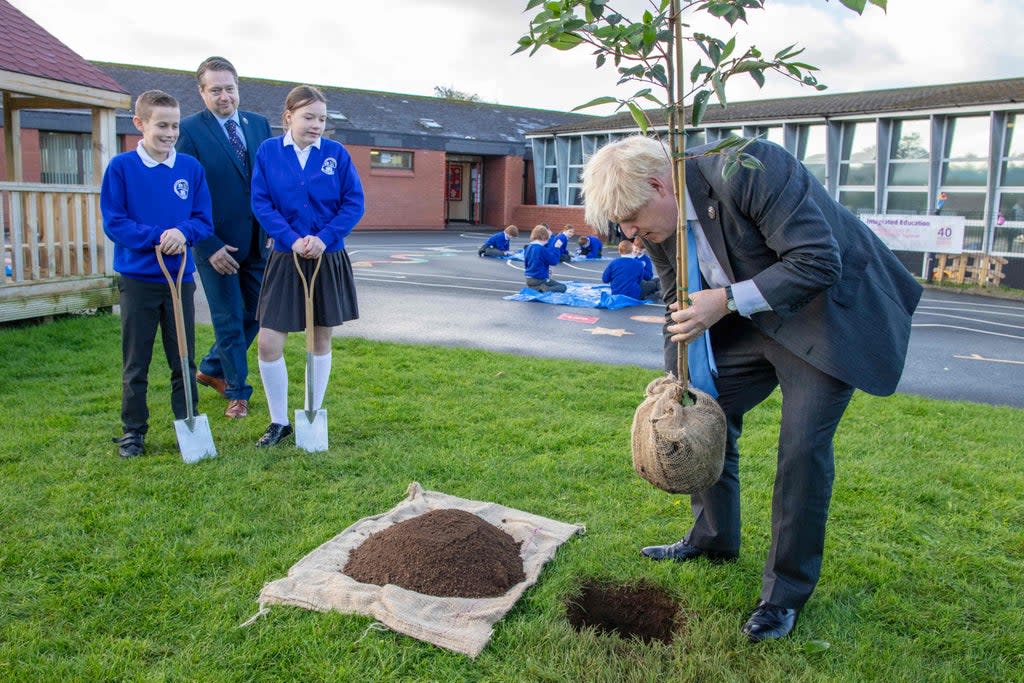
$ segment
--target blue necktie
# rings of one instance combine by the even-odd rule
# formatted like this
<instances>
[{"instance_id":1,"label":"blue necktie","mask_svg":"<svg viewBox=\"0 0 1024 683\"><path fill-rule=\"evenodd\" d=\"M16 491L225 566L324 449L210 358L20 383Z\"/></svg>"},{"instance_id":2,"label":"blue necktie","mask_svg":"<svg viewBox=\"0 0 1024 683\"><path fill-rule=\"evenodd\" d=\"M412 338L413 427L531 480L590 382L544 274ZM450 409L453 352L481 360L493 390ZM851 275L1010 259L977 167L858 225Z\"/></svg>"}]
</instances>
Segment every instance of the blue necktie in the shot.
<instances>
[{"instance_id":1,"label":"blue necktie","mask_svg":"<svg viewBox=\"0 0 1024 683\"><path fill-rule=\"evenodd\" d=\"M228 119L224 125L229 138L229 142L239 159L242 165L243 169L248 170L248 162L246 150L238 132L238 124L232 119Z\"/></svg>"},{"instance_id":2,"label":"blue necktie","mask_svg":"<svg viewBox=\"0 0 1024 683\"><path fill-rule=\"evenodd\" d=\"M709 331L705 331L700 339L695 340L689 344L687 351L688 365L691 385L717 399L718 394L714 379L717 375L717 368L714 361ZM687 285L690 293L702 290L701 277L695 236L693 226L693 221L687 220Z\"/></svg>"}]
</instances>

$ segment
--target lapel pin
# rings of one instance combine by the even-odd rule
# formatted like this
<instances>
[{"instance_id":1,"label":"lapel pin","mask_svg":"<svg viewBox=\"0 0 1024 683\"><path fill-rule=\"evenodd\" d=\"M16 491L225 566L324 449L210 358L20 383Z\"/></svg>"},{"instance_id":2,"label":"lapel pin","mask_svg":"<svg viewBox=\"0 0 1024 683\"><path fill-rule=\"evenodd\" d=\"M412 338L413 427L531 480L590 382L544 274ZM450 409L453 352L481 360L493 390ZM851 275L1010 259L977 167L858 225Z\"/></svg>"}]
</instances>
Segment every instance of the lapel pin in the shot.
<instances>
[{"instance_id":1,"label":"lapel pin","mask_svg":"<svg viewBox=\"0 0 1024 683\"><path fill-rule=\"evenodd\" d=\"M709 206L707 210L708 215L709 219L714 220L716 219L717 213L717 212L714 206Z\"/></svg>"},{"instance_id":2,"label":"lapel pin","mask_svg":"<svg viewBox=\"0 0 1024 683\"><path fill-rule=\"evenodd\" d=\"M248 124L248 121L246 117L242 117L242 120L243 124Z\"/></svg>"}]
</instances>

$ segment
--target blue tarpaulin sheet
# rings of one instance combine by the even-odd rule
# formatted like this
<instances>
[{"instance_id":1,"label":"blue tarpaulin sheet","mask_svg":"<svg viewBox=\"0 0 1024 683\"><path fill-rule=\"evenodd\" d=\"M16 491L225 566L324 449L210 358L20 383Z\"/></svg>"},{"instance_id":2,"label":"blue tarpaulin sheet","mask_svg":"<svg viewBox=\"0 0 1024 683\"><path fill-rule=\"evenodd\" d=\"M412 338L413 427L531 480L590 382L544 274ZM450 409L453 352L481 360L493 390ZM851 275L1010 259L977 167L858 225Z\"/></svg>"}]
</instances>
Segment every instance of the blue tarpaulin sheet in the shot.
<instances>
[{"instance_id":1,"label":"blue tarpaulin sheet","mask_svg":"<svg viewBox=\"0 0 1024 683\"><path fill-rule=\"evenodd\" d=\"M571 281L565 281L567 291L563 293L549 292L541 292L525 286L519 293L503 298L512 301L537 301L543 303L589 308L597 308L613 310L632 306L645 305L649 302L622 295L612 295L608 285L600 285Z\"/></svg>"}]
</instances>

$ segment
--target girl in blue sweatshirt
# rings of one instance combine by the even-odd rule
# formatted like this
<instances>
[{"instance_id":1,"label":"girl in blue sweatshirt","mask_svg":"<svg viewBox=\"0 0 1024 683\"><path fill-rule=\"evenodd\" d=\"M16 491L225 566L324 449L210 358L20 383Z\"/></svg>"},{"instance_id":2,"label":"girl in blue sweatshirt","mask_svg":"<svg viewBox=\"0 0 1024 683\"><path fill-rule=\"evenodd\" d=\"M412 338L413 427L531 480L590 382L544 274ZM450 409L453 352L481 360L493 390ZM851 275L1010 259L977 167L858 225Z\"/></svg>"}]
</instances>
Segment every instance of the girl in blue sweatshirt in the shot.
<instances>
[{"instance_id":1,"label":"girl in blue sweatshirt","mask_svg":"<svg viewBox=\"0 0 1024 683\"><path fill-rule=\"evenodd\" d=\"M314 287L314 364L313 411L321 407L331 369L331 328L358 317L354 279L344 240L364 214L364 194L360 180L349 154L341 144L322 137L327 117L326 98L318 88L299 85L287 95L283 120L285 135L265 140L257 152L252 179L252 206L254 215L273 239L273 249L267 264L258 307L260 326L258 346L260 369L272 422L256 445L273 446L291 434L288 406L288 375L282 352L289 332L305 330L303 287L291 254L296 253L308 282L319 257L322 261Z\"/></svg>"},{"instance_id":2,"label":"girl in blue sweatshirt","mask_svg":"<svg viewBox=\"0 0 1024 683\"><path fill-rule=\"evenodd\" d=\"M551 237L549 230L542 225L537 225L532 231L530 237L531 241L525 248L524 253L525 273L527 286L541 292L565 292L567 288L564 284L549 278L549 267L561 263L560 253L568 239L563 233L552 241L552 246L547 246Z\"/></svg>"}]
</instances>

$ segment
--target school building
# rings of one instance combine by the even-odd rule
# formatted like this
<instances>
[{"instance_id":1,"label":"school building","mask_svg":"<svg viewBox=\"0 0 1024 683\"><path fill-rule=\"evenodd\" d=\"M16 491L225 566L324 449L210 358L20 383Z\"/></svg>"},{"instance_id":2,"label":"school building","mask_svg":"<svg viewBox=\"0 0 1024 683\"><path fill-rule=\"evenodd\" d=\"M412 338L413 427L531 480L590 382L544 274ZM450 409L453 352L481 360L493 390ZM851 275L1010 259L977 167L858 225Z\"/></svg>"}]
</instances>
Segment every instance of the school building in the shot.
<instances>
[{"instance_id":1,"label":"school building","mask_svg":"<svg viewBox=\"0 0 1024 683\"><path fill-rule=\"evenodd\" d=\"M1005 258L1003 286L1024 288L1024 135L1015 135L1017 123L1024 125L1024 77L1000 80L730 103L727 109L710 106L700 127L687 133L687 148L733 135L760 136L786 147L821 181L835 199L857 214L964 216L965 222L963 250ZM604 143L639 132L630 114L626 113L601 119L562 124L529 133L535 164L534 188L539 204L564 207L566 222L580 223L583 215L580 176L585 159ZM914 274L926 274L924 252L896 252ZM651 114L652 122L665 117ZM667 127L653 127L663 133Z\"/></svg>"}]
</instances>

